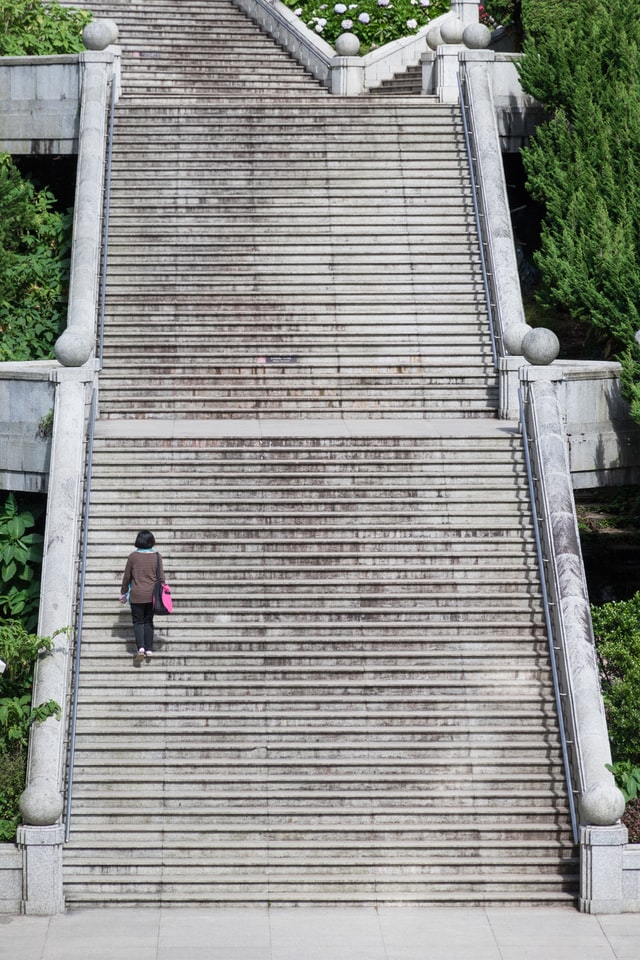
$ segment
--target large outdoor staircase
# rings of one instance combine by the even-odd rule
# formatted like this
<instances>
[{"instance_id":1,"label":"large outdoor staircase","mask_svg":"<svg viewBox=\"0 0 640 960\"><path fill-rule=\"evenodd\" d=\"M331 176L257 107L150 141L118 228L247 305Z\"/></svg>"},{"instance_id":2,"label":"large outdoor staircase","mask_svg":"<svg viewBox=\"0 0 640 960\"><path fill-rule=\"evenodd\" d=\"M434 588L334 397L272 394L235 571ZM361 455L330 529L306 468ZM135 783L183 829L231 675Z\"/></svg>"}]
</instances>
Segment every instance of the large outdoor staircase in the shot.
<instances>
[{"instance_id":1,"label":"large outdoor staircase","mask_svg":"<svg viewBox=\"0 0 640 960\"><path fill-rule=\"evenodd\" d=\"M417 96L333 99L228 2L114 3L87 6L118 21L124 53L124 94L116 115L103 371L94 453L71 833L65 852L65 893L69 904L369 902L490 903L560 902L574 895L576 879L521 444L516 427L495 418L496 390L458 111ZM154 530L174 593L176 613L157 621L159 650L151 661L135 668L129 614L117 602L120 574L138 528Z\"/></svg>"}]
</instances>

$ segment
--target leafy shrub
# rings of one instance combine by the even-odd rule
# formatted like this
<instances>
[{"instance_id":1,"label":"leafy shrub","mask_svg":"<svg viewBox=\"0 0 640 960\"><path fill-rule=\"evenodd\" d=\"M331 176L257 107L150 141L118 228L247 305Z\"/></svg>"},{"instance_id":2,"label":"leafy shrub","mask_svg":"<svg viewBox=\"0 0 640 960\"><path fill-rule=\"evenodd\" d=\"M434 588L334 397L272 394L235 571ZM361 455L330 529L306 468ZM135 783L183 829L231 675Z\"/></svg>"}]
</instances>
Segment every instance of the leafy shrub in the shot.
<instances>
[{"instance_id":1,"label":"leafy shrub","mask_svg":"<svg viewBox=\"0 0 640 960\"><path fill-rule=\"evenodd\" d=\"M0 842L14 841L17 828L20 824L19 803L20 796L25 788L27 751L20 751L12 754L6 753L0 753Z\"/></svg>"},{"instance_id":2,"label":"leafy shrub","mask_svg":"<svg viewBox=\"0 0 640 960\"><path fill-rule=\"evenodd\" d=\"M359 0L355 2L320 2L316 0L283 0L309 28L319 34L324 40L333 45L338 37L345 32L353 33L360 41L362 53L418 31L421 27L450 9L450 0Z\"/></svg>"},{"instance_id":3,"label":"leafy shrub","mask_svg":"<svg viewBox=\"0 0 640 960\"><path fill-rule=\"evenodd\" d=\"M605 706L613 755L616 762L628 762L633 766L640 765L640 653L640 591L629 600L608 603L592 607L592 616L599 662L603 697Z\"/></svg>"},{"instance_id":4,"label":"leafy shrub","mask_svg":"<svg viewBox=\"0 0 640 960\"><path fill-rule=\"evenodd\" d=\"M36 629L40 587L39 576L42 555L43 536L35 531L37 518L32 511L20 507L14 495L10 492L0 510L0 615L13 619L19 618L27 630Z\"/></svg>"},{"instance_id":5,"label":"leafy shrub","mask_svg":"<svg viewBox=\"0 0 640 960\"><path fill-rule=\"evenodd\" d=\"M59 705L51 701L31 707L34 664L41 652L51 649L55 635L45 638L29 633L19 621L8 621L0 625L0 657L7 665L4 674L0 675L0 841L13 840L20 818L18 805L20 796L24 789L28 738L31 725L55 715L60 720L61 712Z\"/></svg>"},{"instance_id":6,"label":"leafy shrub","mask_svg":"<svg viewBox=\"0 0 640 960\"><path fill-rule=\"evenodd\" d=\"M52 358L55 341L65 327L70 264L71 214L62 214L54 209L55 198L49 190L36 190L31 182L23 178L9 155L0 153L0 361L19 361Z\"/></svg>"},{"instance_id":7,"label":"leafy shrub","mask_svg":"<svg viewBox=\"0 0 640 960\"><path fill-rule=\"evenodd\" d=\"M81 10L62 6L55 0L3 0L0 4L0 56L33 56L82 52L84 48L81 37L82 29L92 18L91 14Z\"/></svg>"},{"instance_id":8,"label":"leafy shrub","mask_svg":"<svg viewBox=\"0 0 640 960\"><path fill-rule=\"evenodd\" d=\"M640 767L634 765L629 761L619 761L614 764L607 764L606 766L613 774L617 784L624 796L625 802L636 800L640 794Z\"/></svg>"},{"instance_id":9,"label":"leafy shrub","mask_svg":"<svg viewBox=\"0 0 640 960\"><path fill-rule=\"evenodd\" d=\"M497 26L508 26L519 20L520 14L520 0L485 0L479 7L479 20L491 29Z\"/></svg>"}]
</instances>

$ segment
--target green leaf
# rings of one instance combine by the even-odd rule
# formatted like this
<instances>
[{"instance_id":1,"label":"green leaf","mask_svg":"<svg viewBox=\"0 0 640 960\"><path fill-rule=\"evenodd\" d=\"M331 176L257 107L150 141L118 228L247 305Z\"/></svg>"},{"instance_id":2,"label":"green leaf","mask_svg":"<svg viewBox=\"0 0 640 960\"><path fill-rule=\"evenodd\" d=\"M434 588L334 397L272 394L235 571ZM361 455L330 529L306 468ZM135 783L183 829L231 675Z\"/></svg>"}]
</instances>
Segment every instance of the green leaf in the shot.
<instances>
[{"instance_id":1,"label":"green leaf","mask_svg":"<svg viewBox=\"0 0 640 960\"><path fill-rule=\"evenodd\" d=\"M7 523L7 534L14 540L18 540L25 533L26 527L25 521L22 516L16 515Z\"/></svg>"}]
</instances>

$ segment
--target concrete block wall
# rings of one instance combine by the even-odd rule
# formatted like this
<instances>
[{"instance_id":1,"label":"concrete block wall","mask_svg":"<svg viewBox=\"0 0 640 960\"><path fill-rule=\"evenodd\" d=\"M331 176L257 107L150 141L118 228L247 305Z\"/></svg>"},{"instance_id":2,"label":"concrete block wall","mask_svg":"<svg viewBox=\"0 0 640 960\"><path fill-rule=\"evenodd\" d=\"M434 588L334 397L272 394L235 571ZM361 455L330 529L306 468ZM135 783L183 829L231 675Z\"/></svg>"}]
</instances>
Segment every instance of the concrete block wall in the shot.
<instances>
[{"instance_id":1,"label":"concrete block wall","mask_svg":"<svg viewBox=\"0 0 640 960\"><path fill-rule=\"evenodd\" d=\"M52 57L7 57L0 59L0 99L2 106L0 113L0 151L18 155L45 154L76 154L78 147L79 112L82 79L79 54Z\"/></svg>"},{"instance_id":2,"label":"concrete block wall","mask_svg":"<svg viewBox=\"0 0 640 960\"><path fill-rule=\"evenodd\" d=\"M521 147L525 146L536 127L544 117L544 111L541 104L522 90L517 68L517 62L521 54L495 53L492 71L493 98L499 137L502 151L508 153L519 151Z\"/></svg>"},{"instance_id":3,"label":"concrete block wall","mask_svg":"<svg viewBox=\"0 0 640 960\"><path fill-rule=\"evenodd\" d=\"M15 843L0 843L0 914L20 914L22 895L22 855Z\"/></svg>"},{"instance_id":4,"label":"concrete block wall","mask_svg":"<svg viewBox=\"0 0 640 960\"><path fill-rule=\"evenodd\" d=\"M623 848L622 861L622 912L626 913L635 912L640 912L640 845L632 845L628 844Z\"/></svg>"},{"instance_id":5,"label":"concrete block wall","mask_svg":"<svg viewBox=\"0 0 640 960\"><path fill-rule=\"evenodd\" d=\"M18 492L41 493L47 491L51 445L51 438L41 435L40 421L51 412L53 407L54 385L50 380L51 369L58 366L54 360L28 363L0 363L0 489Z\"/></svg>"},{"instance_id":6,"label":"concrete block wall","mask_svg":"<svg viewBox=\"0 0 640 960\"><path fill-rule=\"evenodd\" d=\"M637 483L640 472L640 425L631 419L628 403L622 397L619 364L614 362L588 362L558 361L553 365L561 368L563 376L559 390L560 401L563 412L568 445L572 483L575 490L601 486L612 486Z\"/></svg>"}]
</instances>

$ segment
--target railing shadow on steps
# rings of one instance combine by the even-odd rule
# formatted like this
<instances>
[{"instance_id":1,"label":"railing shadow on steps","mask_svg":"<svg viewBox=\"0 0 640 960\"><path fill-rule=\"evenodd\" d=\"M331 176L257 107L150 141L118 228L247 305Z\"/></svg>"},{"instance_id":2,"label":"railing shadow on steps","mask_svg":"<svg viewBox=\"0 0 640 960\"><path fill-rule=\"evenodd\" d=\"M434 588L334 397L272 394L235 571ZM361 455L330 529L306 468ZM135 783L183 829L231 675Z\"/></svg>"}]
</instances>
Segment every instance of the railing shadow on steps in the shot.
<instances>
[{"instance_id":1,"label":"railing shadow on steps","mask_svg":"<svg viewBox=\"0 0 640 960\"><path fill-rule=\"evenodd\" d=\"M509 356L509 338L516 343L526 327L519 282L503 170L487 65L470 57L470 63L461 62L458 81L461 110L470 169L485 291L496 365L516 371L521 384L518 390L520 427L522 432L542 589L553 681L574 842L581 846L580 908L586 912L619 912L624 909L622 853L626 830L618 824L626 804L606 765L612 763L580 544L563 420L558 398L558 383L564 377L561 368L529 366L523 357ZM512 411L512 397L504 398L506 380L501 381L501 413L505 416Z\"/></svg>"}]
</instances>

